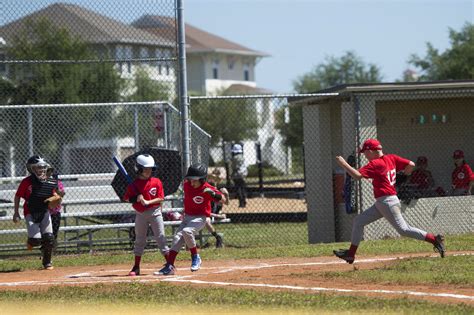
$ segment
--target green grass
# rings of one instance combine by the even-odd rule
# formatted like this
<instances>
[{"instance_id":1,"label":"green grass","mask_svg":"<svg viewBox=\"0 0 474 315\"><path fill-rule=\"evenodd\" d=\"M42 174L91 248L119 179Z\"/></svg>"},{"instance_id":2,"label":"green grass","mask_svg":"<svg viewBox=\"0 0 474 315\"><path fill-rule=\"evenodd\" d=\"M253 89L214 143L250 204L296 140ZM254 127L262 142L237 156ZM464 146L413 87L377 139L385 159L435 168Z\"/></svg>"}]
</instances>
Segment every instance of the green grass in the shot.
<instances>
[{"instance_id":1,"label":"green grass","mask_svg":"<svg viewBox=\"0 0 474 315\"><path fill-rule=\"evenodd\" d=\"M398 285L414 285L418 284L445 285L452 285L459 287L474 288L474 274L471 269L474 264L474 256L449 256L444 259L439 258L429 259L423 257L399 260L379 268L367 270L359 270L355 269L350 271L315 273L317 272L309 272L296 275L299 277L303 277L307 279L315 278L336 279L342 279L345 281L355 281L359 283L378 283Z\"/></svg>"},{"instance_id":2,"label":"green grass","mask_svg":"<svg viewBox=\"0 0 474 315\"><path fill-rule=\"evenodd\" d=\"M187 313L192 312L195 307L204 308L210 312L224 313L229 309L235 311L243 307L243 313L252 314L260 311L275 314L345 313L372 314L389 313L398 314L474 314L474 307L462 303L454 304L445 304L421 301L405 298L382 298L334 295L326 293L274 292L243 289L212 288L199 286L175 285L168 283L147 284L137 283L122 283L111 285L95 285L84 287L52 287L48 289L29 292L0 290L0 303L21 303L26 300L32 303L44 301L55 301L55 304L74 305L88 305L108 303L113 305L138 306L167 310L169 304L184 309L189 308ZM353 270L342 272L308 272L302 275L297 273L291 276L335 279L342 278L350 281L390 284L409 284L452 285L473 289L474 275L471 271L474 260L474 256L450 256L448 251L473 250L474 234L447 236L448 255L445 259L422 257L395 261L384 267L373 270ZM281 257L306 257L329 256L333 248L346 247L348 243L257 247L246 248L204 249L200 251L204 261L211 260L267 259ZM394 240L364 241L360 248L359 255L385 255L414 252L431 251L430 244L403 238ZM55 267L132 263L133 254L129 251L103 253L54 256ZM0 260L0 272L13 272L22 270L37 269L40 264L37 257L23 257ZM148 251L143 257L143 262L161 263L164 259L155 251ZM187 253L181 253L177 259L190 259Z\"/></svg>"},{"instance_id":3,"label":"green grass","mask_svg":"<svg viewBox=\"0 0 474 315\"><path fill-rule=\"evenodd\" d=\"M159 306L168 305L190 307L197 310L205 308L213 309L219 306L236 310L240 308L250 309L254 312L271 309L273 314L278 313L284 314L289 310L305 313L321 312L322 311L334 313L347 312L378 314L382 313L405 314L466 314L474 312L474 308L465 304L447 305L421 301L415 301L403 298L399 299L386 299L362 297L336 296L325 294L309 294L289 292L265 292L240 289L224 290L220 288L208 288L184 285L180 286L165 283L149 284L131 283L133 284L97 285L82 287L52 287L48 289L33 292L13 291L0 291L0 301L12 303L26 301L33 302L50 301L55 304L66 304L70 306L87 303L90 307L90 311L94 310L94 304L105 303L112 305L130 305Z\"/></svg>"}]
</instances>

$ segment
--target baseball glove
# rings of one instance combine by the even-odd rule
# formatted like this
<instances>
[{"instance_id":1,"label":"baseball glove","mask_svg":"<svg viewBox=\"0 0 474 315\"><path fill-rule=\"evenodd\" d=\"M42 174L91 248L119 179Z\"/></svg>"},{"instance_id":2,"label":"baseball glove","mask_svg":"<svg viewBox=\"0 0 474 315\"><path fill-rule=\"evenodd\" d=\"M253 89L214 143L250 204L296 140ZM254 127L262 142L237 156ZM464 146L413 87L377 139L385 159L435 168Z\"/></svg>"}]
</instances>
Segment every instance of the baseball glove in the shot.
<instances>
[{"instance_id":1,"label":"baseball glove","mask_svg":"<svg viewBox=\"0 0 474 315\"><path fill-rule=\"evenodd\" d=\"M48 208L50 209L54 209L58 207L61 203L62 201L62 197L58 194L55 191L54 195L46 199L45 200L44 202L48 204Z\"/></svg>"}]
</instances>

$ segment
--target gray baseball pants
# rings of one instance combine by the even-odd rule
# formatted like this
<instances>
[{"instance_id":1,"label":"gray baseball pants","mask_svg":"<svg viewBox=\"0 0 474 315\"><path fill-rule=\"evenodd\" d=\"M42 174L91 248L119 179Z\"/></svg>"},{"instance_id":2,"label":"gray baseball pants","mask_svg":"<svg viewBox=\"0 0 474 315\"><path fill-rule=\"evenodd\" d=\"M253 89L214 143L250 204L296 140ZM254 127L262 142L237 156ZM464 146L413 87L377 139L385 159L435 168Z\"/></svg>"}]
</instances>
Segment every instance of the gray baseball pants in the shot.
<instances>
[{"instance_id":1,"label":"gray baseball pants","mask_svg":"<svg viewBox=\"0 0 474 315\"><path fill-rule=\"evenodd\" d=\"M53 233L51 217L49 211L46 211L45 215L40 223L34 223L32 219L32 217L29 213L25 218L26 226L27 226L28 238L32 238L41 239L43 234L49 233Z\"/></svg>"},{"instance_id":2,"label":"gray baseball pants","mask_svg":"<svg viewBox=\"0 0 474 315\"><path fill-rule=\"evenodd\" d=\"M354 245L358 246L363 236L363 231L365 226L383 217L393 226L400 235L420 240L425 240L427 232L411 226L407 224L402 215L400 202L397 196L384 196L376 199L376 202L366 210L354 218L352 231L351 242Z\"/></svg>"},{"instance_id":3,"label":"gray baseball pants","mask_svg":"<svg viewBox=\"0 0 474 315\"><path fill-rule=\"evenodd\" d=\"M148 226L151 226L154 238L156 241L160 252L164 255L169 251L165 234L164 224L162 215L160 207L154 209L150 209L143 212L136 212L135 225L135 235L134 254L137 256L142 256L146 245L147 237Z\"/></svg>"},{"instance_id":4,"label":"gray baseball pants","mask_svg":"<svg viewBox=\"0 0 474 315\"><path fill-rule=\"evenodd\" d=\"M170 249L178 253L185 243L188 248L192 248L196 247L195 233L196 234L205 227L206 223L206 216L197 216L185 215L183 219L174 236L173 244Z\"/></svg>"}]
</instances>

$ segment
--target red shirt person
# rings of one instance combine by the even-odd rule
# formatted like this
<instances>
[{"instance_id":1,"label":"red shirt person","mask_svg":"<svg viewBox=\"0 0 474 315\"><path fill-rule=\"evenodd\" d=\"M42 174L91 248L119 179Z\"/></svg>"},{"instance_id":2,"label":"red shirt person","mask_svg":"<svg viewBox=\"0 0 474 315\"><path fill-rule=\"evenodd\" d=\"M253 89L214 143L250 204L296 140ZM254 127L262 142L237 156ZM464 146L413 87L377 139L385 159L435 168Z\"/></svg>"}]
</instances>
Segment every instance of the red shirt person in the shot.
<instances>
[{"instance_id":1,"label":"red shirt person","mask_svg":"<svg viewBox=\"0 0 474 315\"><path fill-rule=\"evenodd\" d=\"M174 265L176 257L185 243L191 254L191 272L199 271L201 264L201 259L199 255L195 238L196 234L205 227L207 221L211 214L211 201L226 201L226 196L224 195L213 186L206 182L207 172L207 167L202 164L194 164L189 167L185 179L183 186L184 194L184 217L174 236L172 245L165 266L156 274L161 275L172 275L176 272Z\"/></svg>"},{"instance_id":2,"label":"red shirt person","mask_svg":"<svg viewBox=\"0 0 474 315\"><path fill-rule=\"evenodd\" d=\"M400 202L395 189L396 177L397 171L403 171L406 175L410 175L415 165L412 161L406 159L394 154L383 154L381 143L375 139L367 139L359 150L359 153L363 153L366 158L369 162L364 166L358 170L349 165L342 156L337 156L336 161L350 176L357 180L364 178L372 180L375 202L373 205L360 214L354 219L351 240L351 247L347 250L342 249L333 251L335 255L340 258L351 264L354 262L357 249L362 238L365 225L369 224L383 217L395 228L400 235L429 242L434 245L435 249L444 257L445 250L444 245L444 237L440 235L435 236L415 227L410 226L404 219L402 215Z\"/></svg>"},{"instance_id":3,"label":"red shirt person","mask_svg":"<svg viewBox=\"0 0 474 315\"><path fill-rule=\"evenodd\" d=\"M467 195L471 194L472 189L474 186L474 174L471 168L466 162L464 158L464 152L461 150L455 150L453 154L454 164L455 164L455 168L452 173L452 190L453 188L452 195Z\"/></svg>"}]
</instances>

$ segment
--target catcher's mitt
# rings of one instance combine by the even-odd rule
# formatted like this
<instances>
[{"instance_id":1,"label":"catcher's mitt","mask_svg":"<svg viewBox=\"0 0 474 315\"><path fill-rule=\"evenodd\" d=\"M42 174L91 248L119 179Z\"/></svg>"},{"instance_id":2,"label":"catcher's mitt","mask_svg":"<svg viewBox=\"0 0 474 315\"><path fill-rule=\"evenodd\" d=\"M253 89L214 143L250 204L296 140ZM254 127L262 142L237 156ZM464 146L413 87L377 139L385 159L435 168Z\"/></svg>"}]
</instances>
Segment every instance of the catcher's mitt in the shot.
<instances>
[{"instance_id":1,"label":"catcher's mitt","mask_svg":"<svg viewBox=\"0 0 474 315\"><path fill-rule=\"evenodd\" d=\"M46 199L45 200L44 202L48 204L48 208L50 209L54 209L58 207L61 203L62 201L62 197L58 194L55 191L54 195Z\"/></svg>"}]
</instances>

